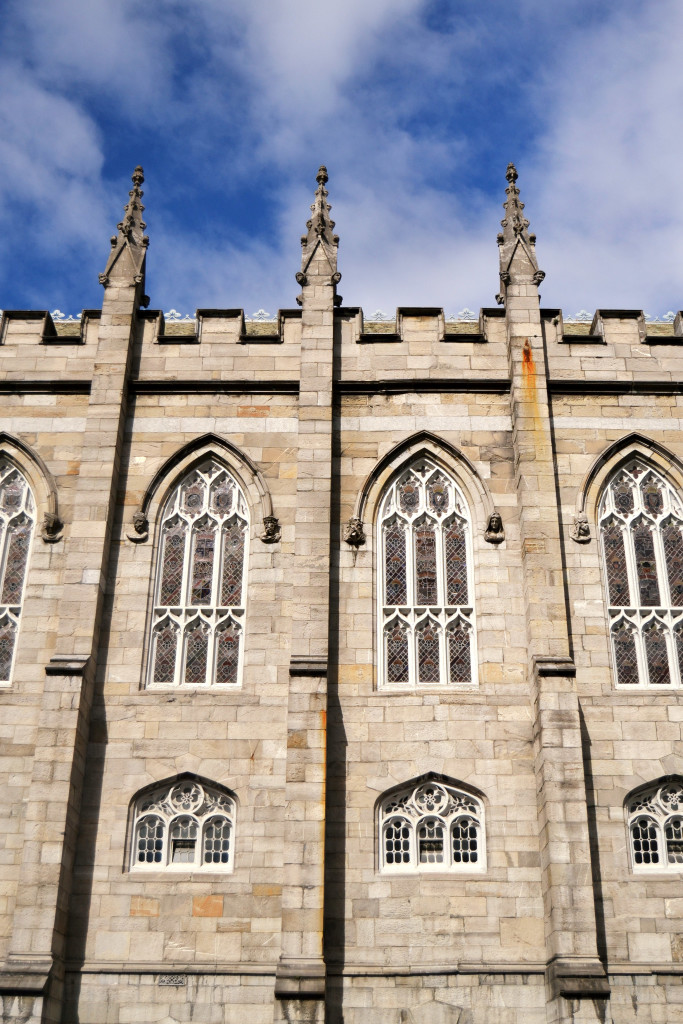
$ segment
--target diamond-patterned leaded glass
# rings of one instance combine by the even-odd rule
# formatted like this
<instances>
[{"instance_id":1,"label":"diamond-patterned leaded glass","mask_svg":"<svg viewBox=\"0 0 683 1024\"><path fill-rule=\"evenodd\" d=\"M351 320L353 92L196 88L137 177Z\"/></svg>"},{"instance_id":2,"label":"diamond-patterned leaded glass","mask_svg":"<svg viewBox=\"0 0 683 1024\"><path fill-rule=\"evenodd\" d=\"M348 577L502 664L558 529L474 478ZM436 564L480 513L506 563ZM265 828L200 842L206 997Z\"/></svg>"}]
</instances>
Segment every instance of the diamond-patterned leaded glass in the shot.
<instances>
[{"instance_id":1,"label":"diamond-patterned leaded glass","mask_svg":"<svg viewBox=\"0 0 683 1024\"><path fill-rule=\"evenodd\" d=\"M10 677L13 659L16 634L16 625L9 617L4 623L0 624L0 681L4 682L9 681Z\"/></svg>"},{"instance_id":2,"label":"diamond-patterned leaded glass","mask_svg":"<svg viewBox=\"0 0 683 1024\"><path fill-rule=\"evenodd\" d=\"M10 522L8 529L6 561L5 562L2 594L0 601L3 605L19 604L23 593L24 581L32 530L32 523L25 516L21 516Z\"/></svg>"},{"instance_id":3,"label":"diamond-patterned leaded glass","mask_svg":"<svg viewBox=\"0 0 683 1024\"><path fill-rule=\"evenodd\" d=\"M613 635L618 682L622 685L633 685L639 683L639 676L634 634L628 626L623 625L614 630Z\"/></svg>"},{"instance_id":4,"label":"diamond-patterned leaded glass","mask_svg":"<svg viewBox=\"0 0 683 1024\"><path fill-rule=\"evenodd\" d=\"M154 656L154 671L153 678L155 683L163 683L170 684L174 682L175 676L178 630L172 623L168 622L156 628L154 636L155 651Z\"/></svg>"},{"instance_id":5,"label":"diamond-patterned leaded glass","mask_svg":"<svg viewBox=\"0 0 683 1024\"><path fill-rule=\"evenodd\" d=\"M464 530L461 523L456 520L445 526L444 532L446 567L447 603L453 605L466 605L468 601L467 542Z\"/></svg>"},{"instance_id":6,"label":"diamond-patterned leaded glass","mask_svg":"<svg viewBox=\"0 0 683 1024\"><path fill-rule=\"evenodd\" d=\"M385 532L385 601L387 605L397 606L407 604L407 588L406 543L405 530L395 521L387 526Z\"/></svg>"},{"instance_id":7,"label":"diamond-patterned leaded glass","mask_svg":"<svg viewBox=\"0 0 683 1024\"><path fill-rule=\"evenodd\" d=\"M618 475L606 486L599 508L606 585L613 638L614 665L618 685L682 686L683 670L678 632L683 626L683 508L677 492L654 468L635 458L620 469ZM618 609L625 609L629 625L615 626L625 613ZM657 622L653 627L652 608L657 609Z\"/></svg>"},{"instance_id":8,"label":"diamond-patterned leaded glass","mask_svg":"<svg viewBox=\"0 0 683 1024\"><path fill-rule=\"evenodd\" d=\"M436 538L433 523L423 523L415 529L415 555L416 603L421 606L436 604L437 600L436 555Z\"/></svg>"},{"instance_id":9,"label":"diamond-patterned leaded glass","mask_svg":"<svg viewBox=\"0 0 683 1024\"><path fill-rule=\"evenodd\" d=\"M387 679L392 683L403 683L409 681L409 663L407 630L397 623L386 631L385 637L386 647Z\"/></svg>"},{"instance_id":10,"label":"diamond-patterned leaded glass","mask_svg":"<svg viewBox=\"0 0 683 1024\"><path fill-rule=\"evenodd\" d=\"M211 457L196 467L177 485L164 506L161 522L161 536L149 671L149 682L161 685L238 685L244 630L236 624L245 613L246 587L246 570L249 530L248 509L242 489L225 467Z\"/></svg>"},{"instance_id":11,"label":"diamond-patterned leaded glass","mask_svg":"<svg viewBox=\"0 0 683 1024\"><path fill-rule=\"evenodd\" d=\"M440 675L439 629L437 623L428 623L418 627L417 633L418 649L418 677L420 683L440 683Z\"/></svg>"},{"instance_id":12,"label":"diamond-patterned leaded glass","mask_svg":"<svg viewBox=\"0 0 683 1024\"><path fill-rule=\"evenodd\" d=\"M643 633L648 670L648 676L651 685L670 685L669 663L666 637L663 629L655 625L646 627Z\"/></svg>"},{"instance_id":13,"label":"diamond-patterned leaded glass","mask_svg":"<svg viewBox=\"0 0 683 1024\"><path fill-rule=\"evenodd\" d=\"M459 623L447 629L450 683L466 683L471 681L471 657L469 628Z\"/></svg>"},{"instance_id":14,"label":"diamond-patterned leaded glass","mask_svg":"<svg viewBox=\"0 0 683 1024\"><path fill-rule=\"evenodd\" d=\"M185 682L202 686L206 681L207 658L208 652L208 627L202 623L198 622L188 629L185 636Z\"/></svg>"},{"instance_id":15,"label":"diamond-patterned leaded glass","mask_svg":"<svg viewBox=\"0 0 683 1024\"><path fill-rule=\"evenodd\" d=\"M244 526L240 521L235 520L225 526L223 532L223 562L221 592L221 605L231 607L241 605L242 585L242 580L244 565L244 541L245 537Z\"/></svg>"},{"instance_id":16,"label":"diamond-patterned leaded glass","mask_svg":"<svg viewBox=\"0 0 683 1024\"><path fill-rule=\"evenodd\" d=\"M470 548L471 530L466 503L454 480L426 456L415 460L394 478L383 495L378 518L378 546L381 553L381 575L378 599L382 643L380 653L380 685L400 681L419 687L473 679L471 666L475 662ZM457 617L466 620L471 631L465 641L467 669L459 665L455 674L451 665L446 633ZM400 611L401 629L397 633L393 624L396 611ZM424 633L424 610L429 610L430 629Z\"/></svg>"},{"instance_id":17,"label":"diamond-patterned leaded glass","mask_svg":"<svg viewBox=\"0 0 683 1024\"><path fill-rule=\"evenodd\" d=\"M603 538L609 595L609 603L613 606L627 606L630 602L628 574L622 529L615 523L611 523L603 529Z\"/></svg>"},{"instance_id":18,"label":"diamond-patterned leaded glass","mask_svg":"<svg viewBox=\"0 0 683 1024\"><path fill-rule=\"evenodd\" d=\"M662 532L671 601L673 607L683 607L683 536L680 523L670 522Z\"/></svg>"}]
</instances>

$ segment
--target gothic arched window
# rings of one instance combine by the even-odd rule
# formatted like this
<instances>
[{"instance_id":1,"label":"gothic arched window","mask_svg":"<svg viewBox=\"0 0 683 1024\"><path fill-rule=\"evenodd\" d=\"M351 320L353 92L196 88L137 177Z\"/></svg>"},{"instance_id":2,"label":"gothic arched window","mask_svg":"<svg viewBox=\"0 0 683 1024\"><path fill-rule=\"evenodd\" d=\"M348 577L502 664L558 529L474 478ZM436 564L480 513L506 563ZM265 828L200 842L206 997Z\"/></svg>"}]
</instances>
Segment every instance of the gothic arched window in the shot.
<instances>
[{"instance_id":1,"label":"gothic arched window","mask_svg":"<svg viewBox=\"0 0 683 1024\"><path fill-rule=\"evenodd\" d=\"M485 871L484 812L483 803L472 795L445 783L434 781L422 781L391 795L380 804L379 831L380 869L387 872L414 871Z\"/></svg>"},{"instance_id":2,"label":"gothic arched window","mask_svg":"<svg viewBox=\"0 0 683 1024\"><path fill-rule=\"evenodd\" d=\"M633 871L683 871L683 780L672 779L637 792L626 801L628 838Z\"/></svg>"},{"instance_id":3,"label":"gothic arched window","mask_svg":"<svg viewBox=\"0 0 683 1024\"><path fill-rule=\"evenodd\" d=\"M609 610L611 645L617 686L681 687L683 682L683 504L671 485L653 468L636 458L618 470L607 486L600 505L599 516L606 593Z\"/></svg>"},{"instance_id":4,"label":"gothic arched window","mask_svg":"<svg viewBox=\"0 0 683 1024\"><path fill-rule=\"evenodd\" d=\"M235 801L227 792L192 779L183 779L170 784L166 783L147 793L135 802L130 863L131 869L149 869L209 870L232 871L234 850Z\"/></svg>"},{"instance_id":5,"label":"gothic arched window","mask_svg":"<svg viewBox=\"0 0 683 1024\"><path fill-rule=\"evenodd\" d=\"M28 483L18 468L4 458L0 458L0 686L10 682L20 621L30 548L35 519L34 501Z\"/></svg>"},{"instance_id":6,"label":"gothic arched window","mask_svg":"<svg viewBox=\"0 0 683 1024\"><path fill-rule=\"evenodd\" d=\"M223 465L211 458L188 473L166 501L161 520L148 679L148 685L233 686L240 682L246 597L246 570L249 532L247 503L239 484Z\"/></svg>"},{"instance_id":7,"label":"gothic arched window","mask_svg":"<svg viewBox=\"0 0 683 1024\"><path fill-rule=\"evenodd\" d=\"M379 584L379 686L406 686L463 685L476 682L476 663L471 546L471 524L467 504L455 481L441 468L426 457L420 457L394 479L382 498L378 520Z\"/></svg>"}]
</instances>

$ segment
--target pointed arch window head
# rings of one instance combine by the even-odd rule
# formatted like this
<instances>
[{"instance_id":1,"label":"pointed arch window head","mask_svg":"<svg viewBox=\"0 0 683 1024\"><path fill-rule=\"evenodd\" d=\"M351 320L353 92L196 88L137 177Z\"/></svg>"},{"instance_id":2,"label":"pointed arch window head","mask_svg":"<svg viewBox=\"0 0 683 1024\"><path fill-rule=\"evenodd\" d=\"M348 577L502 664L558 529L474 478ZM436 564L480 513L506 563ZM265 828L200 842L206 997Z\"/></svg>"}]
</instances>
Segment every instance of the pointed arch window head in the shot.
<instances>
[{"instance_id":1,"label":"pointed arch window head","mask_svg":"<svg viewBox=\"0 0 683 1024\"><path fill-rule=\"evenodd\" d=\"M161 518L148 677L148 685L202 687L239 685L243 656L249 523L248 508L242 489L229 471L215 459L208 459L188 473L176 487L165 504Z\"/></svg>"},{"instance_id":2,"label":"pointed arch window head","mask_svg":"<svg viewBox=\"0 0 683 1024\"><path fill-rule=\"evenodd\" d=\"M393 794L381 802L379 810L379 832L380 870L387 873L433 871L485 871L486 855L484 837L484 808L482 802L471 794L444 782L427 780L407 787Z\"/></svg>"},{"instance_id":3,"label":"pointed arch window head","mask_svg":"<svg viewBox=\"0 0 683 1024\"><path fill-rule=\"evenodd\" d=\"M28 562L35 522L35 507L32 492L26 479L19 469L7 459L0 457L0 686L9 684L14 663L26 581Z\"/></svg>"},{"instance_id":4,"label":"pointed arch window head","mask_svg":"<svg viewBox=\"0 0 683 1024\"><path fill-rule=\"evenodd\" d=\"M134 811L130 863L131 870L232 871L234 851L235 801L231 795L220 787L189 779L166 783L145 794L135 802Z\"/></svg>"},{"instance_id":5,"label":"pointed arch window head","mask_svg":"<svg viewBox=\"0 0 683 1024\"><path fill-rule=\"evenodd\" d=\"M632 869L636 873L657 871L683 872L683 780L676 778L640 790L630 796L626 802L627 829Z\"/></svg>"},{"instance_id":6,"label":"pointed arch window head","mask_svg":"<svg viewBox=\"0 0 683 1024\"><path fill-rule=\"evenodd\" d=\"M378 677L380 686L408 688L453 685L472 685L476 680L476 655L472 567L472 531L468 505L454 479L428 457L420 457L399 473L389 485L381 501L378 522L378 549L381 562L378 599L380 632Z\"/></svg>"},{"instance_id":7,"label":"pointed arch window head","mask_svg":"<svg viewBox=\"0 0 683 1024\"><path fill-rule=\"evenodd\" d=\"M663 476L637 456L618 469L606 486L599 508L599 522L606 596L609 609L611 647L617 687L680 688L683 684L683 505L678 494Z\"/></svg>"}]
</instances>

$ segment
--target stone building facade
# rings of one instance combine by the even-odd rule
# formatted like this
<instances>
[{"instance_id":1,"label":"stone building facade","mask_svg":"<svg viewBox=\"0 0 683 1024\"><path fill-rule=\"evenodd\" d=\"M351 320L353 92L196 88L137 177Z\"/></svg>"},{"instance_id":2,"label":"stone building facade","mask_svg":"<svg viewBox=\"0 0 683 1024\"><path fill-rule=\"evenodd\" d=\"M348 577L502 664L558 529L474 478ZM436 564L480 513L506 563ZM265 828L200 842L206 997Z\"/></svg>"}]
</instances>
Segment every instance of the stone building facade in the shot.
<instances>
[{"instance_id":1,"label":"stone building facade","mask_svg":"<svg viewBox=\"0 0 683 1024\"><path fill-rule=\"evenodd\" d=\"M4 311L0 349L0 780L0 988L3 1022L106 1024L142 1022L393 1024L650 1024L683 1021L683 509L683 317L652 327L638 310L597 310L591 324L564 323L561 311L540 306L541 273L511 165L500 236L500 302L473 322L451 322L436 308L398 308L395 322L370 322L338 296L337 246L322 167L302 249L298 308L281 310L275 324L246 321L240 309L200 310L191 324L166 323L144 296L146 248L139 167L104 272L103 306L66 325L39 311Z\"/></svg>"}]
</instances>

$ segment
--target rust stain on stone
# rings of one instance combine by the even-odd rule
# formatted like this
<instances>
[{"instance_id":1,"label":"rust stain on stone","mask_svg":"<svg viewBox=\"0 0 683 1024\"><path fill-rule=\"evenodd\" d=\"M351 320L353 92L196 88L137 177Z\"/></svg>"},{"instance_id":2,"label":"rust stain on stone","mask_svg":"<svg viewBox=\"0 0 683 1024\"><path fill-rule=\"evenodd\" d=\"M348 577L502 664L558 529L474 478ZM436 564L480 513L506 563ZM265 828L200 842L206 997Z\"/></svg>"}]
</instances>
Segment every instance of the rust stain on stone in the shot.
<instances>
[{"instance_id":1,"label":"rust stain on stone","mask_svg":"<svg viewBox=\"0 0 683 1024\"><path fill-rule=\"evenodd\" d=\"M535 375L536 371L530 340L527 338L524 343L522 351L522 365L525 376Z\"/></svg>"}]
</instances>

